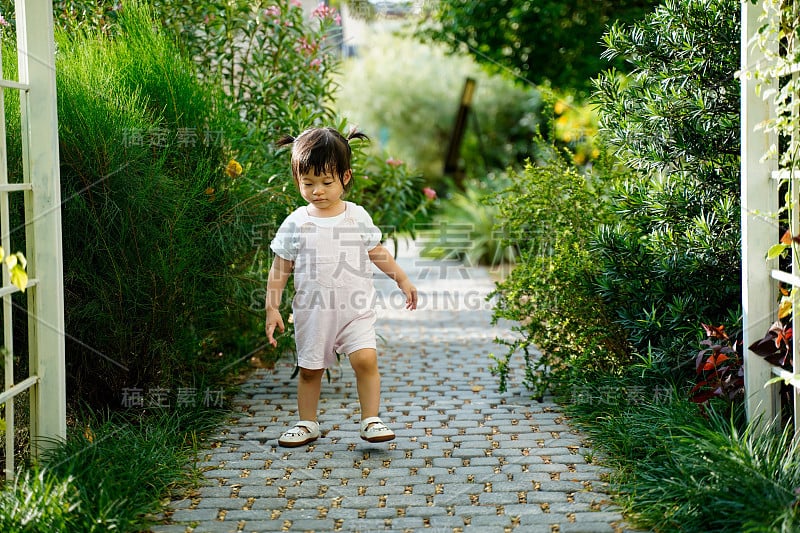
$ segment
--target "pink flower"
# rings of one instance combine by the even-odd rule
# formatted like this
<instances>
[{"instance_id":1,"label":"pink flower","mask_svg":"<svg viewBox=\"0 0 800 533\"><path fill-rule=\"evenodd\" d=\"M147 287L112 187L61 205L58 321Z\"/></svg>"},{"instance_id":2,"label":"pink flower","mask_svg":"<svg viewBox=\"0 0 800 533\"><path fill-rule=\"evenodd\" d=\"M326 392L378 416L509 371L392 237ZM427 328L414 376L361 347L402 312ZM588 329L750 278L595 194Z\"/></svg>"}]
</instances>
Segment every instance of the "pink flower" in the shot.
<instances>
[{"instance_id":1,"label":"pink flower","mask_svg":"<svg viewBox=\"0 0 800 533\"><path fill-rule=\"evenodd\" d=\"M314 69L318 69L322 66L322 62L320 58L313 58L309 64L310 67Z\"/></svg>"},{"instance_id":2,"label":"pink flower","mask_svg":"<svg viewBox=\"0 0 800 533\"><path fill-rule=\"evenodd\" d=\"M312 11L312 16L321 19L330 18L337 22L337 24L341 22L341 17L337 13L335 8L332 8L324 4L320 4Z\"/></svg>"},{"instance_id":3,"label":"pink flower","mask_svg":"<svg viewBox=\"0 0 800 533\"><path fill-rule=\"evenodd\" d=\"M9 26L9 25L8 21L4 18L2 14L0 14L0 26Z\"/></svg>"},{"instance_id":4,"label":"pink flower","mask_svg":"<svg viewBox=\"0 0 800 533\"><path fill-rule=\"evenodd\" d=\"M279 7L277 6L270 6L266 8L264 13L266 17L276 17L280 16L281 12Z\"/></svg>"},{"instance_id":5,"label":"pink flower","mask_svg":"<svg viewBox=\"0 0 800 533\"><path fill-rule=\"evenodd\" d=\"M435 190L429 187L425 187L424 189L423 187L423 192L428 199L430 200L434 200L437 198L437 194Z\"/></svg>"},{"instance_id":6,"label":"pink flower","mask_svg":"<svg viewBox=\"0 0 800 533\"><path fill-rule=\"evenodd\" d=\"M337 25L341 25L341 20L342 22L341 16L338 14L337 13L334 17L334 20Z\"/></svg>"},{"instance_id":7,"label":"pink flower","mask_svg":"<svg viewBox=\"0 0 800 533\"><path fill-rule=\"evenodd\" d=\"M387 164L393 167L397 167L403 164L403 161L398 159L392 158L390 158L386 160L386 164Z\"/></svg>"},{"instance_id":8,"label":"pink flower","mask_svg":"<svg viewBox=\"0 0 800 533\"><path fill-rule=\"evenodd\" d=\"M302 7L302 3L301 0L291 0L291 4L293 7L300 8Z\"/></svg>"},{"instance_id":9,"label":"pink flower","mask_svg":"<svg viewBox=\"0 0 800 533\"><path fill-rule=\"evenodd\" d=\"M329 15L331 8L324 4L320 3L312 12L312 16L319 18L323 18Z\"/></svg>"},{"instance_id":10,"label":"pink flower","mask_svg":"<svg viewBox=\"0 0 800 533\"><path fill-rule=\"evenodd\" d=\"M308 56L312 55L317 51L318 44L310 41L304 36L301 36L297 42L299 51Z\"/></svg>"}]
</instances>

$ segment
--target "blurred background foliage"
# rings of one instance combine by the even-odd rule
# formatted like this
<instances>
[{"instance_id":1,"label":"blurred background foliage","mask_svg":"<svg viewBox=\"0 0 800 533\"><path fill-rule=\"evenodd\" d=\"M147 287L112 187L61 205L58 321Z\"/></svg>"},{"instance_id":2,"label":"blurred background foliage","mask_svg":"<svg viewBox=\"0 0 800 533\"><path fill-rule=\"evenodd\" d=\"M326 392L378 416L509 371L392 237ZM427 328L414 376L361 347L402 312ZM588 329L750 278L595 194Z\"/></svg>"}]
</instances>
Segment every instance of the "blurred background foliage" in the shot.
<instances>
[{"instance_id":1,"label":"blurred background foliage","mask_svg":"<svg viewBox=\"0 0 800 533\"><path fill-rule=\"evenodd\" d=\"M625 24L638 20L660 3L658 0L487 0L472 2L468 0L440 0L433 4L429 14L430 20L420 28L419 35L443 43L452 51L471 55L493 72L505 72L514 78L538 85L547 85L563 90L574 89L586 94L591 90L591 79L611 65L601 57L601 41L607 27L615 22ZM625 61L616 61L617 67L626 69Z\"/></svg>"},{"instance_id":2,"label":"blurred background foliage","mask_svg":"<svg viewBox=\"0 0 800 533\"><path fill-rule=\"evenodd\" d=\"M431 186L442 192L448 187L442 182L445 151L452 131L464 83L469 76L477 82L470 117L461 152L463 166L470 178L484 178L488 170L504 169L508 166L522 164L529 155L531 140L541 126L542 94L532 85L518 86L506 78L488 74L467 55L448 55L443 46L423 44L412 38L387 32L376 32L369 40L370 46L344 62L336 101L339 112L351 122L377 134L379 146L423 172Z\"/></svg>"}]
</instances>

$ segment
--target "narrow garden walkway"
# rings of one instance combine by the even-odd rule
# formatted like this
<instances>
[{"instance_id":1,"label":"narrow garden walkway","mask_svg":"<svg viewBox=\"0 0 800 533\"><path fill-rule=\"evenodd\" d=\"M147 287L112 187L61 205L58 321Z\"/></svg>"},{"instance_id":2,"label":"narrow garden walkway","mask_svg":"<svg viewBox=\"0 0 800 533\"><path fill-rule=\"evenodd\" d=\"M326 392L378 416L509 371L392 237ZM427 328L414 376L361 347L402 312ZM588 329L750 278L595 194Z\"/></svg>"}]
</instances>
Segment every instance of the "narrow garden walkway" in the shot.
<instances>
[{"instance_id":1,"label":"narrow garden walkway","mask_svg":"<svg viewBox=\"0 0 800 533\"><path fill-rule=\"evenodd\" d=\"M490 325L491 305L485 299L494 286L486 270L417 259L412 250L401 250L398 260L419 287L420 305L417 311L402 310L402 296L388 278L377 280L379 358L382 375L382 417L397 433L396 441L375 445L360 440L358 431L359 409L353 372L346 361L332 370L330 382L323 381L320 416L323 437L311 445L294 449L279 448L276 438L296 418L294 362L285 360L273 370L257 370L235 400L236 414L200 457L206 481L190 498L173 502L168 524L152 528L155 533L199 532L334 531L460 531L473 528L482 532L622 532L622 518L604 492L604 468L585 462L591 454L555 403L531 401L523 387L513 383L509 394L498 394L489 353L504 350L493 339L513 335L507 327Z\"/></svg>"}]
</instances>

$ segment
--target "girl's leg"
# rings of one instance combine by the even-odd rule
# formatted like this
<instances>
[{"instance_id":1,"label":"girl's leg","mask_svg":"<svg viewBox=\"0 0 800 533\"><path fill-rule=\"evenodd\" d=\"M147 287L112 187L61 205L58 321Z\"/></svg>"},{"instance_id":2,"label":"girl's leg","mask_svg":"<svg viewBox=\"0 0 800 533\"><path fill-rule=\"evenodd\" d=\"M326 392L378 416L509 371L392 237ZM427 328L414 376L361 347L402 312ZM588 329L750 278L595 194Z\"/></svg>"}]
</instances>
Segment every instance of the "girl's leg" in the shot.
<instances>
[{"instance_id":1,"label":"girl's leg","mask_svg":"<svg viewBox=\"0 0 800 533\"><path fill-rule=\"evenodd\" d=\"M376 349L366 348L354 352L349 355L350 362L356 376L358 393L361 409L361 420L368 418L378 416L380 405L380 375L378 370Z\"/></svg>"},{"instance_id":2,"label":"girl's leg","mask_svg":"<svg viewBox=\"0 0 800 533\"><path fill-rule=\"evenodd\" d=\"M318 439L320 435L317 419L317 409L321 386L321 379L324 369L316 370L311 370L300 367L297 391L298 414L300 421L282 434L278 441L279 445L285 447L295 447L304 445Z\"/></svg>"},{"instance_id":3,"label":"girl's leg","mask_svg":"<svg viewBox=\"0 0 800 533\"><path fill-rule=\"evenodd\" d=\"M300 367L297 389L297 396L298 412L300 420L317 421L317 416L318 405L321 389L321 382L324 369L307 369Z\"/></svg>"}]
</instances>

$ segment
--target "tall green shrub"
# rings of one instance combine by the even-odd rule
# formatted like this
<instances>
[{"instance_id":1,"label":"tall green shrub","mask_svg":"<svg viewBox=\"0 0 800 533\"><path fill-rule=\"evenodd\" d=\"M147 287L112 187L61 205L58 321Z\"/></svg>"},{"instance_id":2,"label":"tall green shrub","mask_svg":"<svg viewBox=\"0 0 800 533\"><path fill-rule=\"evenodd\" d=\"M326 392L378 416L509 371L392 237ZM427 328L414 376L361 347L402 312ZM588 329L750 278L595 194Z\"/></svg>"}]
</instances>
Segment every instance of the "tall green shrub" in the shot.
<instances>
[{"instance_id":1,"label":"tall green shrub","mask_svg":"<svg viewBox=\"0 0 800 533\"><path fill-rule=\"evenodd\" d=\"M696 344L700 322L730 323L740 303L739 239L739 85L733 76L739 65L739 2L732 0L669 0L643 21L629 26L615 26L606 34L607 58L622 58L632 65L631 75L625 79L612 70L601 75L595 85L602 137L624 163L638 171L611 193L618 221L602 228L590 248L599 268L597 291L642 354L652 346L672 365Z\"/></svg>"},{"instance_id":2,"label":"tall green shrub","mask_svg":"<svg viewBox=\"0 0 800 533\"><path fill-rule=\"evenodd\" d=\"M277 172L279 161L272 146L276 138L288 133L297 133L314 124L327 124L335 120L331 105L336 83L332 75L339 66L338 49L341 31L337 11L322 5L309 14L305 12L299 0L205 0L194 2L171 0L144 0L160 23L162 32L196 67L195 73L205 84L219 89L224 96L214 104L234 114L239 120L228 124L227 138L243 165L261 175L256 179L263 181ZM112 36L118 32L118 20L128 7L129 2L78 0L59 0L54 3L55 24L68 31L87 29Z\"/></svg>"},{"instance_id":3,"label":"tall green shrub","mask_svg":"<svg viewBox=\"0 0 800 533\"><path fill-rule=\"evenodd\" d=\"M606 372L616 373L629 358L625 339L606 307L592 290L591 281L598 272L598 264L587 246L595 228L611 218L609 206L603 195L606 180L613 179L613 172L581 174L566 159L569 155L552 152L548 160L526 166L523 172L510 174L511 184L497 199L499 207L498 225L510 241L519 248L519 258L510 275L497 286L494 319L508 319L516 322L514 329L522 334L516 341L502 341L508 348L506 354L495 357L496 364L493 370L499 377L501 390L505 390L510 357L519 351L523 353L526 363L525 385L539 398L550 388L557 389L575 381L591 380L591 376Z\"/></svg>"},{"instance_id":4,"label":"tall green shrub","mask_svg":"<svg viewBox=\"0 0 800 533\"><path fill-rule=\"evenodd\" d=\"M259 171L270 171L269 163L274 160L271 144L283 134L295 134L312 125L328 124L333 121L332 99L336 86L333 75L339 67L338 44L341 29L337 11L322 4L311 13L305 13L299 0L206 0L198 2L183 2L172 0L154 0L153 3L165 30L175 37L185 54L194 60L199 78L221 88L226 96L221 104L240 118L238 132L243 142L237 148L244 163L252 162Z\"/></svg>"},{"instance_id":5,"label":"tall green shrub","mask_svg":"<svg viewBox=\"0 0 800 533\"><path fill-rule=\"evenodd\" d=\"M120 16L118 31L112 37L92 31L59 32L57 74L59 105L63 210L66 311L69 373L78 391L91 398L120 402L126 388L189 387L194 383L192 375L218 359L200 344L221 328L229 317L238 283L229 266L252 247L248 229L240 223L255 212L269 213L264 199L244 203L226 170L226 115L217 113L217 96L198 82L192 63L182 57L169 38L156 30L149 11L129 3Z\"/></svg>"}]
</instances>

